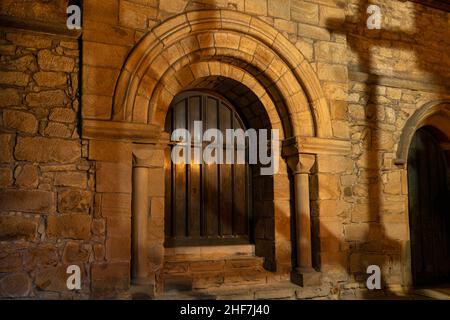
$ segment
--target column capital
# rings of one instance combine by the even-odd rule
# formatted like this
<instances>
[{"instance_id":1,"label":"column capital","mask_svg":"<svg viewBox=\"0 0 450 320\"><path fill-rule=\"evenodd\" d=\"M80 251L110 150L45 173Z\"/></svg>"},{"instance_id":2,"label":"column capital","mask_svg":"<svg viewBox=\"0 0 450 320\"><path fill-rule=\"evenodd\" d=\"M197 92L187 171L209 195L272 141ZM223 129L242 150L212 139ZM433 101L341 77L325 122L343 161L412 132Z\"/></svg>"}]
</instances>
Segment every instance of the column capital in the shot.
<instances>
[{"instance_id":1,"label":"column capital","mask_svg":"<svg viewBox=\"0 0 450 320\"><path fill-rule=\"evenodd\" d=\"M293 172L295 174L310 174L316 158L314 154L307 154L299 153L301 154L293 155L287 158L287 162L289 167Z\"/></svg>"},{"instance_id":2,"label":"column capital","mask_svg":"<svg viewBox=\"0 0 450 320\"><path fill-rule=\"evenodd\" d=\"M162 148L158 148L154 146L142 145L134 145L132 153L133 163L133 168L162 168L164 165L164 152Z\"/></svg>"}]
</instances>

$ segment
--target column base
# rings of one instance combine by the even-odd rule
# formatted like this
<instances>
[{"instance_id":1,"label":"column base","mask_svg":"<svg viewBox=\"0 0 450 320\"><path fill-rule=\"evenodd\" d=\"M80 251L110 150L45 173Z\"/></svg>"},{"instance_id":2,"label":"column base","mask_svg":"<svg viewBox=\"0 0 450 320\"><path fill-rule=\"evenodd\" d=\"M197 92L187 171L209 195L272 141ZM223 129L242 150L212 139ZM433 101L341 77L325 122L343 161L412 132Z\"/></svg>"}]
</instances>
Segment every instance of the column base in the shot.
<instances>
[{"instance_id":1,"label":"column base","mask_svg":"<svg viewBox=\"0 0 450 320\"><path fill-rule=\"evenodd\" d=\"M153 279L145 278L136 278L131 281L130 293L133 300L144 300L153 299L155 295L155 282Z\"/></svg>"},{"instance_id":2,"label":"column base","mask_svg":"<svg viewBox=\"0 0 450 320\"><path fill-rule=\"evenodd\" d=\"M291 272L291 282L300 286L304 287L315 286L319 286L321 283L321 272L317 272L312 268L297 268Z\"/></svg>"}]
</instances>

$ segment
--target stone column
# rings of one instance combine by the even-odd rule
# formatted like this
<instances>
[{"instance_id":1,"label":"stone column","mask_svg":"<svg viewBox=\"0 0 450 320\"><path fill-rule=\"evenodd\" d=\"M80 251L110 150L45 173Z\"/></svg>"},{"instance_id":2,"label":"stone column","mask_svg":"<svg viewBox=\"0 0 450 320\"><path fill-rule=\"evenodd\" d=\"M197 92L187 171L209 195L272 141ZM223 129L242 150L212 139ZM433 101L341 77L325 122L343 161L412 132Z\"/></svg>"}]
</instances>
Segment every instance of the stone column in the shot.
<instances>
[{"instance_id":1,"label":"stone column","mask_svg":"<svg viewBox=\"0 0 450 320\"><path fill-rule=\"evenodd\" d=\"M307 157L302 156L297 166L297 170L294 174L295 192L295 203L297 246L298 267L303 268L312 268L311 232L310 210L309 187L309 173L314 161L314 156L308 155Z\"/></svg>"},{"instance_id":2,"label":"stone column","mask_svg":"<svg viewBox=\"0 0 450 320\"><path fill-rule=\"evenodd\" d=\"M148 276L147 234L148 216L149 209L148 184L148 165L143 161L134 156L133 159L133 175L132 179L133 183L132 204L132 227L133 231L132 242L132 280L134 284L144 284L149 281Z\"/></svg>"},{"instance_id":3,"label":"stone column","mask_svg":"<svg viewBox=\"0 0 450 320\"><path fill-rule=\"evenodd\" d=\"M312 251L310 201L310 193L309 178L312 167L315 161L315 156L311 154L299 154L291 165L294 175L295 213L296 240L297 254L297 268L292 273L291 277L293 282L303 286L316 285L320 284L320 274L313 269L312 262Z\"/></svg>"}]
</instances>

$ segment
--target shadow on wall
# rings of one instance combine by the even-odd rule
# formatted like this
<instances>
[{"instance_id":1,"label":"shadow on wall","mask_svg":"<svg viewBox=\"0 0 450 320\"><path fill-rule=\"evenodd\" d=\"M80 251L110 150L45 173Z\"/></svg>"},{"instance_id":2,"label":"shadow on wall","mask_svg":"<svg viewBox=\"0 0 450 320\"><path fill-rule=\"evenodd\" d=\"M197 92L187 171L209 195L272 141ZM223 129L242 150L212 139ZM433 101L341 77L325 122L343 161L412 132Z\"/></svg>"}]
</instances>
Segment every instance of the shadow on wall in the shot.
<instances>
[{"instance_id":1,"label":"shadow on wall","mask_svg":"<svg viewBox=\"0 0 450 320\"><path fill-rule=\"evenodd\" d=\"M364 120L360 121L355 129L360 130L363 149L359 163L364 164L357 170L358 182L365 191L366 197L358 197L353 207L351 219L355 223L356 206L365 208L364 218L357 217L356 222L363 222L366 227L363 236L357 236L363 241L351 241L351 235L346 232L349 254L349 274L354 276L360 287L365 287L366 267L371 264L379 265L383 275L389 273L388 269L394 266L401 269L402 279L391 279L395 284L411 285L410 272L409 241L393 239L387 234L386 223L390 222L388 195L384 193L382 177L385 170L382 165L385 153L393 151L395 143L390 147L386 134L385 109L380 99L386 99L378 93L379 86L390 86L381 82L382 78L392 78L409 79L404 82L409 85L415 81L431 84L439 89L438 96L443 97L448 86L449 52L443 49L450 38L450 29L445 25L441 25L445 18L445 12L427 8L419 4L410 2L406 4L414 16L395 16L390 9L399 11L396 3L388 4L384 1L377 1L383 18L380 30L369 30L366 25L369 16L366 12L368 6L375 3L365 0L354 0L349 2L358 10L356 15L347 15L345 21L329 19L326 24L331 33L346 34L348 47L352 52L354 58L348 62L349 73L356 73L363 77L354 80L366 84L364 95L357 103L364 107ZM389 107L401 114L399 98L390 102ZM406 182L400 188L403 197L407 197ZM401 174L402 170L396 168L386 171ZM405 213L401 224L407 224L408 219ZM402 51L400 56L391 55L397 50ZM394 28L386 27L386 23L399 26ZM350 87L353 81L350 75ZM403 120L409 116L403 114ZM398 130L403 129L403 122ZM407 212L406 205L402 211ZM407 179L405 174L401 179ZM394 234L390 229L389 234Z\"/></svg>"}]
</instances>

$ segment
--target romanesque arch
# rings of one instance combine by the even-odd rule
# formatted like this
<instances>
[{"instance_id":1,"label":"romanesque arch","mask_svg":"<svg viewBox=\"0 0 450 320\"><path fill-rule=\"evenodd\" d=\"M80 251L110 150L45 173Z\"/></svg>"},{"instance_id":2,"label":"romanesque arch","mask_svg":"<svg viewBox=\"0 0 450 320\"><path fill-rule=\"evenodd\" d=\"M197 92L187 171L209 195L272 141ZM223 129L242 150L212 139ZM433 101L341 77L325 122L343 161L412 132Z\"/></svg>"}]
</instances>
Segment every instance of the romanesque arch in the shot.
<instances>
[{"instance_id":1,"label":"romanesque arch","mask_svg":"<svg viewBox=\"0 0 450 320\"><path fill-rule=\"evenodd\" d=\"M415 132L423 126L430 125L435 127L444 133L450 138L450 128L449 124L450 114L450 100L440 100L438 101L433 101L425 104L416 110L413 114L407 121L401 134L397 148L395 164L400 165L405 165L408 157L408 150Z\"/></svg>"},{"instance_id":2,"label":"romanesque arch","mask_svg":"<svg viewBox=\"0 0 450 320\"><path fill-rule=\"evenodd\" d=\"M114 97L113 120L142 123L160 124L174 95L194 79L192 68L184 68L189 64L202 61L226 61L219 69L209 68L210 72L233 74L237 77L256 78L265 90L259 92L258 96L263 98L266 91L273 104L282 107L277 110L285 126L290 122L292 127L292 136L301 135L308 136L331 137L332 133L329 110L319 82L307 60L303 56L283 35L266 23L252 16L227 10L204 10L184 13L169 19L156 27L143 38L127 59L119 78ZM307 132L301 132L299 122L303 123L308 117ZM201 68L194 72L202 72ZM141 113L147 114L146 119Z\"/></svg>"},{"instance_id":3,"label":"romanesque arch","mask_svg":"<svg viewBox=\"0 0 450 320\"><path fill-rule=\"evenodd\" d=\"M161 233L164 210L161 190L148 197L153 181L164 175L164 164L159 154L171 144L163 130L166 116L172 101L177 94L188 89L196 89L202 79L222 77L240 83L256 96L269 122L268 127L280 130L283 162L280 172L273 176L272 186L274 213L271 224L275 236L271 239L269 259L272 269L287 274L295 267L301 269L295 278L298 283L313 282L318 278L312 269L310 222L309 176L315 162L315 154L322 152L329 154L342 154L349 151L348 141L334 139L328 103L322 91L320 83L312 67L297 48L279 32L258 18L245 14L227 10L200 10L185 13L169 18L147 33L130 53L121 71L114 93L112 114L109 120L83 120L83 133L86 138L127 141L131 143L133 159L132 217L133 223L132 278L138 282L148 280L161 270L164 258L163 237ZM296 263L291 260L291 212L295 212L296 238ZM311 273L314 280L304 280ZM147 234L152 236L152 244L147 239ZM294 175L291 183L288 174ZM147 219L149 210L152 215ZM148 184L148 189L141 187Z\"/></svg>"}]
</instances>

